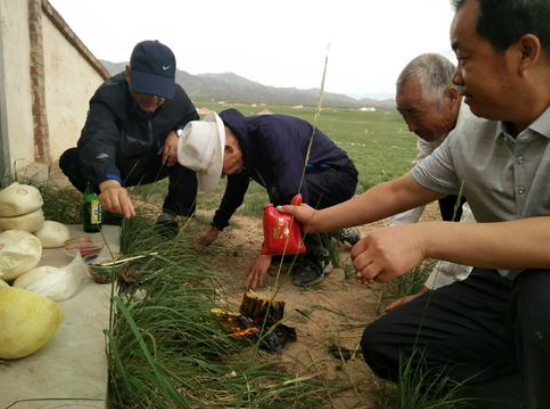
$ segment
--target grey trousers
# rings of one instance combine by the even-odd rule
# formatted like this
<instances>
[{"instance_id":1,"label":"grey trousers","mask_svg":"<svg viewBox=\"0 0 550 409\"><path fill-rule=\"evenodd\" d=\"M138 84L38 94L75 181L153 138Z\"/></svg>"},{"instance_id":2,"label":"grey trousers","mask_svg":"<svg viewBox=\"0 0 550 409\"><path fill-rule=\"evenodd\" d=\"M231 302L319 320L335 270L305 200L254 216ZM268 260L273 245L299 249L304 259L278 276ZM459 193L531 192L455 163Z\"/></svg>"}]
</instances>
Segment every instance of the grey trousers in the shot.
<instances>
[{"instance_id":1,"label":"grey trousers","mask_svg":"<svg viewBox=\"0 0 550 409\"><path fill-rule=\"evenodd\" d=\"M518 408L535 409L550 408L550 270L527 270L518 275L514 281L501 277L495 270L474 269L470 277L463 281L432 291L373 322L364 331L361 345L366 362L379 377L398 382L400 361L412 357L413 367L429 376L445 375L465 384L464 395L473 408Z\"/></svg>"}]
</instances>

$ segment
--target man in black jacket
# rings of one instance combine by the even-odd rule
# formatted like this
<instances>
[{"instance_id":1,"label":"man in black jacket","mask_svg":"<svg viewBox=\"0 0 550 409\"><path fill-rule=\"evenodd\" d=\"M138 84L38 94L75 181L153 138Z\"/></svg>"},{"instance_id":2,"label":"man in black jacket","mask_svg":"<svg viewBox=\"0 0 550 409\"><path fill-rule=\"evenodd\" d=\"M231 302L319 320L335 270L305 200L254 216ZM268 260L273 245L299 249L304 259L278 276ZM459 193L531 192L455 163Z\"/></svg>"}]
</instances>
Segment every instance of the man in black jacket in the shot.
<instances>
[{"instance_id":1,"label":"man in black jacket","mask_svg":"<svg viewBox=\"0 0 550 409\"><path fill-rule=\"evenodd\" d=\"M236 109L227 109L209 121L191 122L183 131L180 143L179 162L196 170L200 183L207 178L214 187L221 174L228 176L227 186L220 207L216 212L210 229L198 242L205 246L210 245L228 224L232 215L243 201L251 179L266 188L272 202L276 205L288 204L296 193L301 193L304 202L321 209L344 201L354 196L357 183L357 170L347 154L323 133L304 120L294 117L282 115L266 115L245 117ZM307 252L295 268L294 285L309 286L322 280L331 261L318 233L305 236ZM259 255L249 272L247 283L250 288L262 287L272 260L271 256ZM214 148L219 146L218 139L222 140L223 152L217 152ZM194 141L205 147L189 150ZM359 237L358 232L350 239L355 244ZM216 178L213 171L216 164L220 164ZM208 172L211 176L206 177L201 170ZM312 139L311 152L307 154ZM209 153L210 148L218 154ZM197 159L201 154L205 159Z\"/></svg>"},{"instance_id":2,"label":"man in black jacket","mask_svg":"<svg viewBox=\"0 0 550 409\"><path fill-rule=\"evenodd\" d=\"M130 62L125 71L110 78L100 86L90 101L88 116L76 148L69 149L60 157L60 167L76 188L83 192L89 186L100 194L99 198L104 210L122 215L127 218L135 215L135 209L126 187L155 182L168 176L169 180L168 192L158 222L170 227L172 232L177 232L176 215L189 216L194 212L197 187L196 174L177 163L178 130L182 129L189 121L199 119L196 109L182 88L175 83L176 63L173 52L165 45L157 41L144 41L137 44L133 50Z\"/></svg>"}]
</instances>

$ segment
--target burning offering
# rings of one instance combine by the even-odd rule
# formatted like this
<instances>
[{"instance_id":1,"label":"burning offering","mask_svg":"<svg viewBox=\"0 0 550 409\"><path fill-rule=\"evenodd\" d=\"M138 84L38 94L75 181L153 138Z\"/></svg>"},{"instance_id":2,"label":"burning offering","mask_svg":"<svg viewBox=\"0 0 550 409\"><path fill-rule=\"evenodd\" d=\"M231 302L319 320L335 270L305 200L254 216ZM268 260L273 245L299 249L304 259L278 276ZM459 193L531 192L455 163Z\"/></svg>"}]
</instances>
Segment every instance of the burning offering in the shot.
<instances>
[{"instance_id":1,"label":"burning offering","mask_svg":"<svg viewBox=\"0 0 550 409\"><path fill-rule=\"evenodd\" d=\"M284 313L285 301L265 298L249 290L243 297L239 313L235 313L229 312L216 308L211 311L230 332L234 337L250 340L251 343L259 342L261 348L270 352L281 353L285 344L290 341L296 341L297 337L296 330L281 323Z\"/></svg>"}]
</instances>

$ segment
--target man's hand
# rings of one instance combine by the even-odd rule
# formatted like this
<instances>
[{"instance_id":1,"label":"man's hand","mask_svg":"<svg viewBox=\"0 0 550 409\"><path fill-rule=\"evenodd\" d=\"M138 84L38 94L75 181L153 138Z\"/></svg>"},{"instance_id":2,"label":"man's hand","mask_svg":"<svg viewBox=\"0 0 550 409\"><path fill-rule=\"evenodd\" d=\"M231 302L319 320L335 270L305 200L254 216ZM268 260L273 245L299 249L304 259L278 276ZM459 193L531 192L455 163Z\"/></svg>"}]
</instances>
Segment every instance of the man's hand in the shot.
<instances>
[{"instance_id":1,"label":"man's hand","mask_svg":"<svg viewBox=\"0 0 550 409\"><path fill-rule=\"evenodd\" d=\"M247 279L247 288L254 289L264 287L265 283L265 278L266 276L272 261L272 256L266 255L259 255L256 259L254 265L250 268Z\"/></svg>"},{"instance_id":2,"label":"man's hand","mask_svg":"<svg viewBox=\"0 0 550 409\"><path fill-rule=\"evenodd\" d=\"M168 132L168 134L163 145L157 154L162 155L162 162L167 166L171 167L177 163L177 155L178 141L179 139L175 131Z\"/></svg>"},{"instance_id":3,"label":"man's hand","mask_svg":"<svg viewBox=\"0 0 550 409\"><path fill-rule=\"evenodd\" d=\"M311 232L307 229L314 218L316 211L315 209L304 203L299 206L287 205L277 206L277 210L283 213L293 214L295 218L298 222L300 222L302 226L302 230L305 232Z\"/></svg>"},{"instance_id":4,"label":"man's hand","mask_svg":"<svg viewBox=\"0 0 550 409\"><path fill-rule=\"evenodd\" d=\"M423 286L419 292L415 294L406 296L404 296L394 301L386 307L385 311L390 312L410 302L424 294L430 291L427 287Z\"/></svg>"},{"instance_id":5,"label":"man's hand","mask_svg":"<svg viewBox=\"0 0 550 409\"><path fill-rule=\"evenodd\" d=\"M360 241L353 247L351 255L357 274L357 280L363 284L371 284L375 281L386 282L404 274L422 262L426 253L423 248L425 240L422 224L408 224L398 226L379 229Z\"/></svg>"},{"instance_id":6,"label":"man's hand","mask_svg":"<svg viewBox=\"0 0 550 409\"><path fill-rule=\"evenodd\" d=\"M115 180L107 180L100 183L99 186L100 191L99 200L101 205L105 210L122 215L127 218L129 218L136 215L130 196L127 190L121 186L119 182Z\"/></svg>"},{"instance_id":7,"label":"man's hand","mask_svg":"<svg viewBox=\"0 0 550 409\"><path fill-rule=\"evenodd\" d=\"M204 234L200 237L198 238L197 243L199 246L206 247L210 246L218 237L218 236L221 231L217 228L215 226L211 226L209 230Z\"/></svg>"}]
</instances>

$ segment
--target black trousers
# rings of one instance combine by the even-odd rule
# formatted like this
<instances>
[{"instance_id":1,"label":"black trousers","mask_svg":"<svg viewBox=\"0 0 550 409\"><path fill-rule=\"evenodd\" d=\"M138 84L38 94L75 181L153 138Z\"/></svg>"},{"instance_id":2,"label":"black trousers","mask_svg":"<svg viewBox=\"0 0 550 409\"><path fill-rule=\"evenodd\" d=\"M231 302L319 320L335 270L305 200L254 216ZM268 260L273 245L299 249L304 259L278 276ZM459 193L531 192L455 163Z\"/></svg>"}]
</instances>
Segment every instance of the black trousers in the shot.
<instances>
[{"instance_id":1,"label":"black trousers","mask_svg":"<svg viewBox=\"0 0 550 409\"><path fill-rule=\"evenodd\" d=\"M432 291L375 321L365 329L361 343L365 360L378 376L398 382L400 360L413 356L413 367L427 374L443 373L456 380L465 383L464 394L474 408L516 408L535 409L550 408L550 270L525 270L512 281L502 277L494 270L475 269L466 280Z\"/></svg>"},{"instance_id":2,"label":"black trousers","mask_svg":"<svg viewBox=\"0 0 550 409\"><path fill-rule=\"evenodd\" d=\"M169 181L168 192L163 205L163 209L178 215L191 216L196 210L197 180L194 172L178 164L171 167L163 166L161 156L155 154L117 164L125 187L153 183L168 177ZM64 152L60 158L59 165L63 172L77 189L82 192L86 189L89 179L82 171L77 148L71 148Z\"/></svg>"},{"instance_id":3,"label":"black trousers","mask_svg":"<svg viewBox=\"0 0 550 409\"><path fill-rule=\"evenodd\" d=\"M444 221L460 221L462 214L462 205L466 202L466 198L463 196L452 195L448 195L438 200L438 202L443 222ZM455 206L458 205L457 209L455 215Z\"/></svg>"},{"instance_id":4,"label":"black trousers","mask_svg":"<svg viewBox=\"0 0 550 409\"><path fill-rule=\"evenodd\" d=\"M318 172L310 173L306 173L305 179L305 183L308 190L309 200L309 204L317 209L321 209L341 203L351 198L355 193L358 181L357 177L358 173L353 166L336 169L331 168ZM307 249L306 254L306 258L309 256L315 258L323 247L323 235L316 233L310 233L305 236L304 240Z\"/></svg>"}]
</instances>

